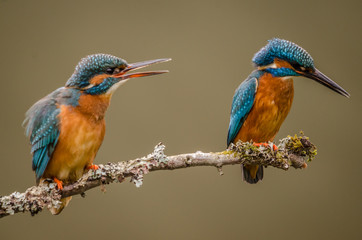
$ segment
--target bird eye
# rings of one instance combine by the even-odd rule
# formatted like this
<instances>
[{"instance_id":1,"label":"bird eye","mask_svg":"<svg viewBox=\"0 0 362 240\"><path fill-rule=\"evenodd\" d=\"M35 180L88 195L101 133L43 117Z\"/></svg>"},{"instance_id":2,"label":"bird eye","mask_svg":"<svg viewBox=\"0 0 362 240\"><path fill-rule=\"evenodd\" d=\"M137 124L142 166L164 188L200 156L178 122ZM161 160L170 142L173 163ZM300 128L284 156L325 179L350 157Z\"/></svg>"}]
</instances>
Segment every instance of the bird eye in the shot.
<instances>
[{"instance_id":1,"label":"bird eye","mask_svg":"<svg viewBox=\"0 0 362 240\"><path fill-rule=\"evenodd\" d=\"M306 68L302 66L297 63L293 63L295 64L291 64L294 69L298 71L305 71L306 69Z\"/></svg>"},{"instance_id":2,"label":"bird eye","mask_svg":"<svg viewBox=\"0 0 362 240\"><path fill-rule=\"evenodd\" d=\"M114 70L114 68L107 68L106 71L107 74L112 74Z\"/></svg>"}]
</instances>

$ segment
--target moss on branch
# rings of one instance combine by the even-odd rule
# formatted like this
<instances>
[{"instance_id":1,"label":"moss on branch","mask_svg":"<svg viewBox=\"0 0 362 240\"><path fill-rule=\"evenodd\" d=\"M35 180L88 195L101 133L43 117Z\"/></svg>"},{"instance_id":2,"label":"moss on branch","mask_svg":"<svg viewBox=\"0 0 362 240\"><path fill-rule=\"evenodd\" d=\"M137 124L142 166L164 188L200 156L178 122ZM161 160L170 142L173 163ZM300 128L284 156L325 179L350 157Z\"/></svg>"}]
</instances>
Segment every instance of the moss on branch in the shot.
<instances>
[{"instance_id":1,"label":"moss on branch","mask_svg":"<svg viewBox=\"0 0 362 240\"><path fill-rule=\"evenodd\" d=\"M268 146L257 147L251 142L239 142L230 146L226 151L213 153L206 153L200 152L168 156L164 154L165 146L160 143L155 148L153 152L147 156L133 160L125 161L114 163L101 164L97 170L92 170L83 175L78 181L72 184L64 186L62 191L56 190L56 184L50 181L29 188L23 193L15 192L7 196L0 197L0 218L20 212L30 212L33 216L43 209L59 205L59 200L65 197L80 194L84 197L84 192L92 188L100 186L104 189L104 185L114 182L122 182L127 178L131 178L131 181L139 188L142 184L144 175L152 171L165 170L173 170L183 168L202 166L212 166L216 167L221 175L223 174L222 170L222 166L226 165L243 164L253 164L276 167L280 169L287 170L291 167L298 168L304 168L307 166L306 162L311 161L317 153L316 147L310 142L308 138L301 133L301 136L289 136L281 140L277 151L273 151L273 143L269 141Z\"/></svg>"}]
</instances>

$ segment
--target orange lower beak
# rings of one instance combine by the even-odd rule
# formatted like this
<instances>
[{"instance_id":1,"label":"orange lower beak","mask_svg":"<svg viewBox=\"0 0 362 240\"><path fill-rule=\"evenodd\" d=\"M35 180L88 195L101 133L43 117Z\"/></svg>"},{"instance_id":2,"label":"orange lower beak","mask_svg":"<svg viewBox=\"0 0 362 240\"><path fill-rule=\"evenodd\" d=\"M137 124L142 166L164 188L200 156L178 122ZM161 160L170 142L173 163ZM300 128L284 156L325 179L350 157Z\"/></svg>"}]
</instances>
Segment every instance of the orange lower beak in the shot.
<instances>
[{"instance_id":1,"label":"orange lower beak","mask_svg":"<svg viewBox=\"0 0 362 240\"><path fill-rule=\"evenodd\" d=\"M124 70L117 74L113 75L113 77L117 78L120 80L124 80L132 78L148 76L160 74L169 72L168 70L150 71L145 72L129 73L127 72L134 70L146 67L157 63L166 62L171 60L171 58L164 58L166 59L161 59L151 60L140 62L129 64L127 66Z\"/></svg>"}]
</instances>

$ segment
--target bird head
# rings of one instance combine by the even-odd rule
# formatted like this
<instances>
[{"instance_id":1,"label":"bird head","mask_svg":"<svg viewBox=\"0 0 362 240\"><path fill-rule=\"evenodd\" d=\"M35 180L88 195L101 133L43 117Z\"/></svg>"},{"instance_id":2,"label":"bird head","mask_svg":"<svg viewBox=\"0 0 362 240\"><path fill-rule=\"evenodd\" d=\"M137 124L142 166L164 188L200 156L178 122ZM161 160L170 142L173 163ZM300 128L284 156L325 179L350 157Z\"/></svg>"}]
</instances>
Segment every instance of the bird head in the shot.
<instances>
[{"instance_id":1,"label":"bird head","mask_svg":"<svg viewBox=\"0 0 362 240\"><path fill-rule=\"evenodd\" d=\"M303 76L316 81L321 84L346 97L350 97L350 94L337 84L317 69L315 68L313 59L308 52L299 46L289 41L281 39L275 38L269 41L269 43L256 53L253 59L253 62L259 70L263 70L270 73L275 77L282 77Z\"/></svg>"},{"instance_id":2,"label":"bird head","mask_svg":"<svg viewBox=\"0 0 362 240\"><path fill-rule=\"evenodd\" d=\"M167 73L167 70L130 73L130 71L138 69L157 63L169 61L172 60L168 58L152 60L129 64L123 59L107 54L94 54L86 57L81 60L76 67L74 72L66 84L66 87L75 88L84 91L84 93L94 95L111 94L121 85L131 78L155 75L158 74Z\"/></svg>"}]
</instances>

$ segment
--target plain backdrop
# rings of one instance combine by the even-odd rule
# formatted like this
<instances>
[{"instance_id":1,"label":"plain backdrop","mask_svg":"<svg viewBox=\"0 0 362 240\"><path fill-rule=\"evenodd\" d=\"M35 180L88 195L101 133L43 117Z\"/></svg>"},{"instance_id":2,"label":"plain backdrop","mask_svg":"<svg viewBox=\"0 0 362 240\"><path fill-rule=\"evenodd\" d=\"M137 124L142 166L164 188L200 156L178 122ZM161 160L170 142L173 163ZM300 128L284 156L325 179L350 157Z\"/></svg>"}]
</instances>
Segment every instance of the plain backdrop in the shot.
<instances>
[{"instance_id":1,"label":"plain backdrop","mask_svg":"<svg viewBox=\"0 0 362 240\"><path fill-rule=\"evenodd\" d=\"M65 83L82 57L94 53L107 53L121 57L130 62L169 57L174 60L147 69L169 69L170 73L152 77L132 80L116 91L106 117L107 134L94 163L102 163L133 159L150 153L159 141L165 143L167 155L198 151L221 151L225 149L231 101L235 88L254 70L250 59L270 38L277 37L291 40L304 48L314 57L316 67L351 93L351 99L344 98L310 79L295 78L295 96L292 109L276 139L303 131L318 147L318 155L307 169L286 171L270 168L266 169L263 181L254 186L242 182L239 165L224 167L224 176L220 177L215 168L205 167L173 171L155 172L145 176L143 187L139 188L128 182L109 185L105 194L98 188L87 192L85 200L76 195L60 216L53 216L46 210L33 218L28 214L18 214L0 220L1 239L231 239L362 239L361 139L362 91L361 76L361 1L188 1L32 1L0 0L0 61L1 83L0 106L1 111L0 138L1 164L0 195L7 195L14 191L23 191L36 183L31 167L30 147L21 125L27 109L36 101Z\"/></svg>"}]
</instances>

